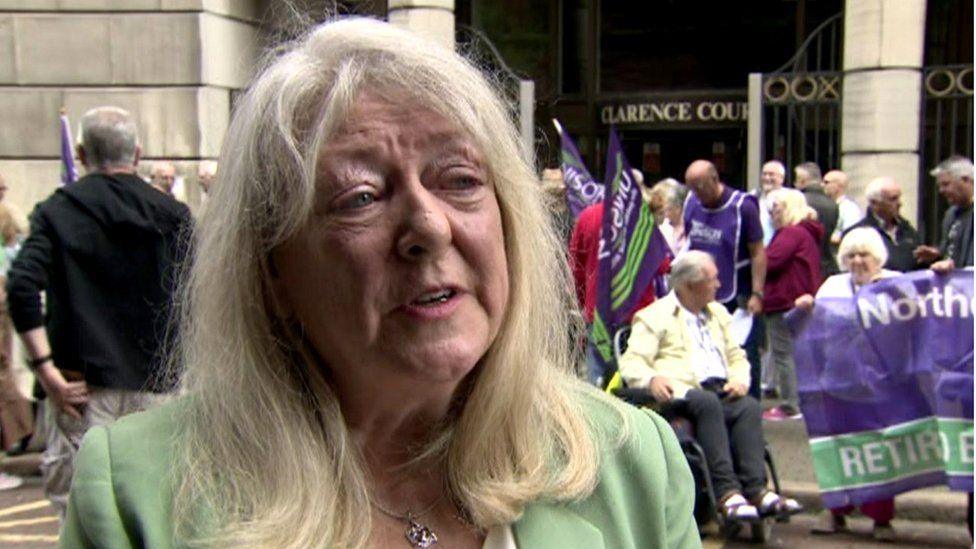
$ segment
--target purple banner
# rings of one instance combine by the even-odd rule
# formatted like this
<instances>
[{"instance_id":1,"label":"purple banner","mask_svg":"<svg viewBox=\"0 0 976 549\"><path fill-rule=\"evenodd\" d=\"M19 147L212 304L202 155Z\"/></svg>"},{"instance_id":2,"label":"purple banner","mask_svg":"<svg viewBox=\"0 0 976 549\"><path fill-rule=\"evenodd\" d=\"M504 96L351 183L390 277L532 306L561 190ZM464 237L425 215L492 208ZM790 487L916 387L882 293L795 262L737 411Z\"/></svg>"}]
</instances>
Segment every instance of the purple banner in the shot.
<instances>
[{"instance_id":1,"label":"purple banner","mask_svg":"<svg viewBox=\"0 0 976 549\"><path fill-rule=\"evenodd\" d=\"M582 210L591 205L598 203L604 199L605 189L604 184L594 181L584 164L577 148L571 137L558 123L554 121L561 138L561 166L566 187L568 207L573 219L577 218Z\"/></svg>"},{"instance_id":2,"label":"purple banner","mask_svg":"<svg viewBox=\"0 0 976 549\"><path fill-rule=\"evenodd\" d=\"M628 323L643 294L655 277L662 262L669 257L670 251L631 172L615 130L611 126L608 153L606 178L608 193L606 197L599 250L599 267L596 310L594 316L594 332L598 336L597 345L603 358L608 360L612 353L610 337L616 329ZM599 343L604 340L603 349Z\"/></svg>"},{"instance_id":3,"label":"purple banner","mask_svg":"<svg viewBox=\"0 0 976 549\"><path fill-rule=\"evenodd\" d=\"M965 269L948 275L937 275L928 270L915 272L869 284L850 298L818 298L812 312L795 311L787 316L795 335L794 346L800 403L807 424L814 464L825 505L834 507L894 497L900 492L943 483L956 490L973 491L973 272Z\"/></svg>"},{"instance_id":4,"label":"purple banner","mask_svg":"<svg viewBox=\"0 0 976 549\"><path fill-rule=\"evenodd\" d=\"M60 134L61 156L61 181L63 185L71 183L77 180L78 174L74 162L73 155L74 151L72 142L69 122L66 114L62 111L60 115Z\"/></svg>"}]
</instances>

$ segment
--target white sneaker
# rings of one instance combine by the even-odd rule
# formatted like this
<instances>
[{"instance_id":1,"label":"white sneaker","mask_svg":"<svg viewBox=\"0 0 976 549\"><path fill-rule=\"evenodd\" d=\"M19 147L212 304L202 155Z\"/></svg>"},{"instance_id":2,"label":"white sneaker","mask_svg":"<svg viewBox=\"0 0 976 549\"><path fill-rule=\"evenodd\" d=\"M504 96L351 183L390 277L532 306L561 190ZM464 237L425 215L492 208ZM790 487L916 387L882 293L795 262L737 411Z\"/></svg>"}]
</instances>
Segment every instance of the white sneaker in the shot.
<instances>
[{"instance_id":1,"label":"white sneaker","mask_svg":"<svg viewBox=\"0 0 976 549\"><path fill-rule=\"evenodd\" d=\"M14 489L22 485L24 481L21 477L1 472L0 473L0 491L9 490Z\"/></svg>"}]
</instances>

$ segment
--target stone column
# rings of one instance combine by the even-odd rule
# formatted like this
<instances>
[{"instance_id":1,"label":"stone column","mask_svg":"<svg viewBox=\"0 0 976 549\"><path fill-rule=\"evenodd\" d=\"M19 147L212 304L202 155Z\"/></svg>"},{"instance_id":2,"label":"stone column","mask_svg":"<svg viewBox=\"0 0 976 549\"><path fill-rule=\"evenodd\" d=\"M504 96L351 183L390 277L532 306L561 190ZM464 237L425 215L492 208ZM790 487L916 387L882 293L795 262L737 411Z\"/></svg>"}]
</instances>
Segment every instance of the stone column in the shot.
<instances>
[{"instance_id":1,"label":"stone column","mask_svg":"<svg viewBox=\"0 0 976 549\"><path fill-rule=\"evenodd\" d=\"M925 0L845 0L841 165L850 178L850 194L864 204L864 188L872 178L884 175L894 177L901 185L903 193L902 215L917 225L922 71L926 4Z\"/></svg>"},{"instance_id":2,"label":"stone column","mask_svg":"<svg viewBox=\"0 0 976 549\"><path fill-rule=\"evenodd\" d=\"M243 87L253 71L260 41L257 23L264 6L260 0L93 0L65 2L26 2L22 0L0 0L0 126L0 167L10 188L7 199L26 212L58 186L60 169L59 108L65 107L75 134L80 118L90 107L116 105L131 112L139 128L144 160L139 173L147 174L153 160L173 160L184 181L189 205L198 203L197 166L201 159L217 158L229 120L232 91Z\"/></svg>"},{"instance_id":3,"label":"stone column","mask_svg":"<svg viewBox=\"0 0 976 549\"><path fill-rule=\"evenodd\" d=\"M392 24L424 35L438 42L451 49L455 47L455 29L454 0L389 0L388 7L388 21Z\"/></svg>"}]
</instances>

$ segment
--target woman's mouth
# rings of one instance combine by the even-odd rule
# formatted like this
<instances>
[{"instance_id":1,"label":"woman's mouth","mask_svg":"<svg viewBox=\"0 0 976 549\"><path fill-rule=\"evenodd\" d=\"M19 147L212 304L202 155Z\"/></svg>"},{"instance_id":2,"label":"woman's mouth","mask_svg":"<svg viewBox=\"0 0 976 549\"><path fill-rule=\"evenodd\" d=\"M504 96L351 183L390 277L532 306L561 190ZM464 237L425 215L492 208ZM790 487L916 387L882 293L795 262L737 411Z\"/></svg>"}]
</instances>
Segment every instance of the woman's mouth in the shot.
<instances>
[{"instance_id":1,"label":"woman's mouth","mask_svg":"<svg viewBox=\"0 0 976 549\"><path fill-rule=\"evenodd\" d=\"M461 301L462 293L453 288L442 288L424 293L400 308L400 310L415 320L436 320L448 318L452 315Z\"/></svg>"},{"instance_id":2,"label":"woman's mouth","mask_svg":"<svg viewBox=\"0 0 976 549\"><path fill-rule=\"evenodd\" d=\"M455 296L456 292L451 289L446 289L438 291L432 292L424 294L413 301L410 305L425 307L445 303Z\"/></svg>"}]
</instances>

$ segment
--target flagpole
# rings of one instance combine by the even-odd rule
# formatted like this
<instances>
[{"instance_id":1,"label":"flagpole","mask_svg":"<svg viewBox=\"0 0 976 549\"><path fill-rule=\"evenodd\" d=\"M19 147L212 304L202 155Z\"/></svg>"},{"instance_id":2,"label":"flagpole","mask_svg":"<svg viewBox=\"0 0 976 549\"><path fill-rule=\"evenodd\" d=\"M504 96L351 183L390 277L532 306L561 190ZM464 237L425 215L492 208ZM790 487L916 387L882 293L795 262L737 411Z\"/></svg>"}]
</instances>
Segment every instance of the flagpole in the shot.
<instances>
[{"instance_id":1,"label":"flagpole","mask_svg":"<svg viewBox=\"0 0 976 549\"><path fill-rule=\"evenodd\" d=\"M59 110L59 126L61 155L61 164L62 170L61 179L62 185L73 183L78 177L73 156L74 152L70 129L70 125L67 118L67 111L66 107L62 105Z\"/></svg>"},{"instance_id":2,"label":"flagpole","mask_svg":"<svg viewBox=\"0 0 976 549\"><path fill-rule=\"evenodd\" d=\"M561 136L563 135L563 129L561 125L556 118L552 118L552 122L558 134Z\"/></svg>"}]
</instances>

